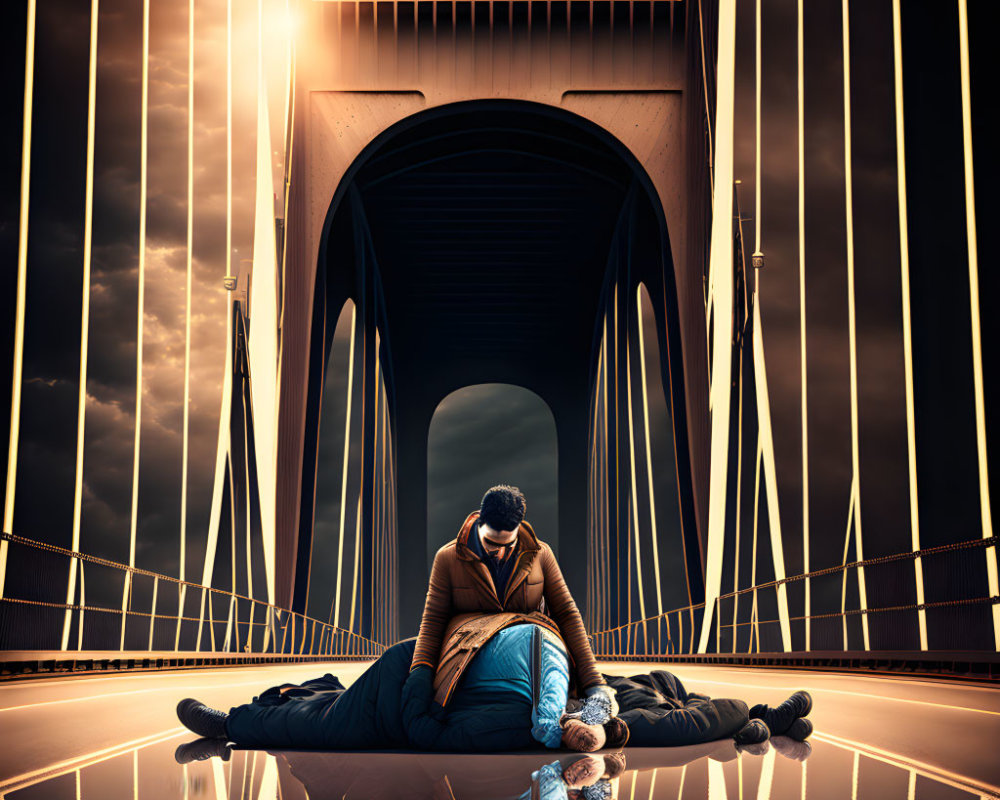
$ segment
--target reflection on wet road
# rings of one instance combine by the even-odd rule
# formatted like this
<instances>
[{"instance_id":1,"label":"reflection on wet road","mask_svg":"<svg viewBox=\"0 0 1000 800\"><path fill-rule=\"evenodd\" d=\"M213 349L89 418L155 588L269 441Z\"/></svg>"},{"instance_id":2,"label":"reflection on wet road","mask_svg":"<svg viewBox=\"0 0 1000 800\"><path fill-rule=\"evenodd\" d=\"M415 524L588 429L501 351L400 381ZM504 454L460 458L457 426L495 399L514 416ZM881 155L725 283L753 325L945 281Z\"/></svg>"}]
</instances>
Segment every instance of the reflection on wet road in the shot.
<instances>
[{"instance_id":1,"label":"reflection on wet road","mask_svg":"<svg viewBox=\"0 0 1000 800\"><path fill-rule=\"evenodd\" d=\"M766 745L739 751L730 740L682 748L629 748L624 763L555 751L488 755L423 754L394 752L334 753L242 751L198 741L178 725L172 709L180 697L192 695L226 708L277 682L302 680L328 670L351 680L367 665L340 663L19 683L0 686L0 798L7 800L210 798L217 800L432 798L445 800L574 797L665 798L833 798L886 797L914 799L1000 797L1000 763L995 755L1000 725L1000 689L952 683L797 672L684 666L675 669L696 691L773 703L788 695L788 688L808 688L816 700L811 717L817 730L807 746L778 736ZM604 671L631 674L651 666L604 664ZM178 750L190 763L177 763Z\"/></svg>"}]
</instances>

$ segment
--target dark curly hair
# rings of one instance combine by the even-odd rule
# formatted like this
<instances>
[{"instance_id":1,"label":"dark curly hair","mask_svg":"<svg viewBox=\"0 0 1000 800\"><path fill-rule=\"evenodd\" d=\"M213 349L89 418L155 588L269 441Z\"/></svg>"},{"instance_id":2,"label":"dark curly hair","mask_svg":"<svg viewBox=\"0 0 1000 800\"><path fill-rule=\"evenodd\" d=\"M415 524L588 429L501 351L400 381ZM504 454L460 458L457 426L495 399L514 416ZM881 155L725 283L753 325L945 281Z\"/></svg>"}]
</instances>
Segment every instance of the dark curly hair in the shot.
<instances>
[{"instance_id":1,"label":"dark curly hair","mask_svg":"<svg viewBox=\"0 0 1000 800\"><path fill-rule=\"evenodd\" d=\"M516 530L525 516L526 508L526 501L521 491L516 487L503 484L491 487L484 495L481 502L479 519L497 531Z\"/></svg>"}]
</instances>

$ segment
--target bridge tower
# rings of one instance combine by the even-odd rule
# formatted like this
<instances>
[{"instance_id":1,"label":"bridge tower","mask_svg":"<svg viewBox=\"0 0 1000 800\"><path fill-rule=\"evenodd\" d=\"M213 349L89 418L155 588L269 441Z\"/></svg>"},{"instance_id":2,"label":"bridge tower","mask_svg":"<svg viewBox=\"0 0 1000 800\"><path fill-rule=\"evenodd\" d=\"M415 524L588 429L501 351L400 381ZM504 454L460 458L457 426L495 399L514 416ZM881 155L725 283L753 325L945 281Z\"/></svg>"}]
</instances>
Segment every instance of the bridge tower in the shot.
<instances>
[{"instance_id":1,"label":"bridge tower","mask_svg":"<svg viewBox=\"0 0 1000 800\"><path fill-rule=\"evenodd\" d=\"M702 576L700 531L707 504L709 439L704 289L710 209L708 95L714 85L711 46L715 10L688 2L485 1L470 2L303 2L295 57L282 307L276 500L277 601L302 609L313 533L319 413L333 327L347 298L357 307L357 336L364 341L364 403L374 403L375 339L389 407L397 480L399 635L415 634L425 587L427 432L435 406L450 392L473 383L506 382L530 388L551 406L558 433L560 563L582 607L587 597L588 454L593 444L591 404L605 324L623 350L614 362L624 391L625 349L639 282L649 290L658 331L663 381L671 400L681 517L690 575ZM612 483L613 528L629 533L628 493Z\"/></svg>"}]
</instances>

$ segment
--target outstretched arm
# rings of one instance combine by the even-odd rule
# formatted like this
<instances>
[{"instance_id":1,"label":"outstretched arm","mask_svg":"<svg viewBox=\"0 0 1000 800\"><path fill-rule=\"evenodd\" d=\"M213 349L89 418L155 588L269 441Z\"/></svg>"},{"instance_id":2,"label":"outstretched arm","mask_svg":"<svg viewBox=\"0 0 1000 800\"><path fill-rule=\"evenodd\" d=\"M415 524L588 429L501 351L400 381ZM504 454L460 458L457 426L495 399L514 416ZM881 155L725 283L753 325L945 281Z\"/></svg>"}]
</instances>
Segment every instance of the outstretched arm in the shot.
<instances>
[{"instance_id":1,"label":"outstretched arm","mask_svg":"<svg viewBox=\"0 0 1000 800\"><path fill-rule=\"evenodd\" d=\"M437 667L444 631L452 615L451 586L450 577L441 549L434 557L423 613L412 661L410 667L411 671L421 665L429 667L433 672Z\"/></svg>"},{"instance_id":2,"label":"outstretched arm","mask_svg":"<svg viewBox=\"0 0 1000 800\"><path fill-rule=\"evenodd\" d=\"M605 685L604 680L597 668L580 612L566 584L557 562L550 548L545 546L542 553L542 565L544 576L544 598L552 617L559 627L568 649L574 661L579 690L585 690L596 685Z\"/></svg>"}]
</instances>

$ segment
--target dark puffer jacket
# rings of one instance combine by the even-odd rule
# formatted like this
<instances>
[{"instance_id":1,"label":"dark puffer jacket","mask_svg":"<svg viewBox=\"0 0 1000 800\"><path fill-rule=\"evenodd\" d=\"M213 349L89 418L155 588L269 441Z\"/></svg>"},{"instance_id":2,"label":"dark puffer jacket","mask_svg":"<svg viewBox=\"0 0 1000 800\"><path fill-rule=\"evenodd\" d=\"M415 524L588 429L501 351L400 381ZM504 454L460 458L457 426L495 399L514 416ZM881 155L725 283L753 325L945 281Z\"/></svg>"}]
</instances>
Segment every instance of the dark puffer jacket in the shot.
<instances>
[{"instance_id":1,"label":"dark puffer jacket","mask_svg":"<svg viewBox=\"0 0 1000 800\"><path fill-rule=\"evenodd\" d=\"M737 699L712 699L705 695L687 691L678 677L664 670L653 671L628 677L604 675L605 680L615 689L619 708L619 715L629 727L628 746L675 746L696 744L731 737L749 721L749 710L746 703Z\"/></svg>"}]
</instances>

